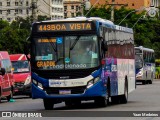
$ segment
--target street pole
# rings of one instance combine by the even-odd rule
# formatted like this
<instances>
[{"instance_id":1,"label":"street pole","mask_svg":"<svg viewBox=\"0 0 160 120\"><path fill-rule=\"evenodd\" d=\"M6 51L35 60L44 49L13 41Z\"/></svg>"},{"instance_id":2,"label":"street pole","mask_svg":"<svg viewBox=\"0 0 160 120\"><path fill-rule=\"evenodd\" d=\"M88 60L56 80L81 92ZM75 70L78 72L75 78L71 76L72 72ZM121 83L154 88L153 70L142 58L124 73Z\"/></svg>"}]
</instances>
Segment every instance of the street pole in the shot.
<instances>
[{"instance_id":1,"label":"street pole","mask_svg":"<svg viewBox=\"0 0 160 120\"><path fill-rule=\"evenodd\" d=\"M83 0L81 0L81 16L84 16L83 7L84 5Z\"/></svg>"},{"instance_id":2,"label":"street pole","mask_svg":"<svg viewBox=\"0 0 160 120\"><path fill-rule=\"evenodd\" d=\"M128 6L128 4L115 4L115 0L112 0L112 4L108 4L106 5L111 5L111 21L114 22L114 7L117 6Z\"/></svg>"},{"instance_id":3,"label":"street pole","mask_svg":"<svg viewBox=\"0 0 160 120\"><path fill-rule=\"evenodd\" d=\"M111 13L111 21L114 22L114 4L115 0L112 0Z\"/></svg>"},{"instance_id":4,"label":"street pole","mask_svg":"<svg viewBox=\"0 0 160 120\"><path fill-rule=\"evenodd\" d=\"M31 5L32 10L32 14L33 22L36 22L37 20L37 0L32 0Z\"/></svg>"}]
</instances>

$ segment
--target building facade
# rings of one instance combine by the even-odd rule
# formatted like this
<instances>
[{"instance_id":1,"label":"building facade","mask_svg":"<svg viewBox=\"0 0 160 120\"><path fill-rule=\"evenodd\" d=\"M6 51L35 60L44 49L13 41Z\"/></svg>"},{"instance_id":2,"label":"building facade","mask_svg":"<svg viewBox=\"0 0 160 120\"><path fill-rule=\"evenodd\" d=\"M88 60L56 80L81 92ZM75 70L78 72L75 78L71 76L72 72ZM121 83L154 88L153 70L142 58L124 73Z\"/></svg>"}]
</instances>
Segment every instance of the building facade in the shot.
<instances>
[{"instance_id":1,"label":"building facade","mask_svg":"<svg viewBox=\"0 0 160 120\"><path fill-rule=\"evenodd\" d=\"M22 18L24 18L28 17L32 15L32 9L33 7L32 0L0 0L0 20L8 20L6 21L12 22L13 20L17 20L21 17ZM36 16L40 15L50 17L48 18L55 19L60 19L64 18L64 11L63 0L33 0L36 1L35 4L37 7L36 12Z\"/></svg>"},{"instance_id":2,"label":"building facade","mask_svg":"<svg viewBox=\"0 0 160 120\"><path fill-rule=\"evenodd\" d=\"M83 0L64 0L64 18L69 18L77 16L81 16L82 15L83 17L83 7L82 9L83 5L82 7L83 3Z\"/></svg>"},{"instance_id":3,"label":"building facade","mask_svg":"<svg viewBox=\"0 0 160 120\"><path fill-rule=\"evenodd\" d=\"M63 19L64 17L64 0L51 0L50 3L51 6L50 9L51 18L52 20L57 19Z\"/></svg>"},{"instance_id":4,"label":"building facade","mask_svg":"<svg viewBox=\"0 0 160 120\"><path fill-rule=\"evenodd\" d=\"M155 7L160 7L160 0L151 0L151 5Z\"/></svg>"},{"instance_id":5,"label":"building facade","mask_svg":"<svg viewBox=\"0 0 160 120\"><path fill-rule=\"evenodd\" d=\"M0 20L6 20L10 22L14 20L16 20L20 17L25 18L30 15L31 15L31 13L30 6L31 2L32 1L28 0L23 1L25 0L0 0Z\"/></svg>"},{"instance_id":6,"label":"building facade","mask_svg":"<svg viewBox=\"0 0 160 120\"><path fill-rule=\"evenodd\" d=\"M108 0L108 2L107 2L104 0L99 0L97 3L95 2L98 0L90 0L91 4L94 5L96 3L96 5L100 6L98 5L110 4L114 3L115 4L127 4L129 5L125 8L134 9L139 9L143 7L151 7L149 6L154 5L154 7L156 7L160 6L160 0ZM116 8L120 8L120 6L119 5L115 5Z\"/></svg>"}]
</instances>

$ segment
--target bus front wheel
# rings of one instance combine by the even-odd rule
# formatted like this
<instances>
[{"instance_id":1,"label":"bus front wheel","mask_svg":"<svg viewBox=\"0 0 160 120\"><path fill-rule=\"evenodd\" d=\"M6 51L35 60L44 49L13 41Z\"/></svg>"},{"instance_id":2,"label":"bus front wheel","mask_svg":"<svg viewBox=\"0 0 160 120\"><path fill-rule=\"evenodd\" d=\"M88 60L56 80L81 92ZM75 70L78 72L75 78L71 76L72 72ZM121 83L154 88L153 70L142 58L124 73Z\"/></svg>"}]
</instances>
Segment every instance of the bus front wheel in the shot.
<instances>
[{"instance_id":1,"label":"bus front wheel","mask_svg":"<svg viewBox=\"0 0 160 120\"><path fill-rule=\"evenodd\" d=\"M80 106L81 105L81 101L79 100L66 100L65 103L66 106Z\"/></svg>"},{"instance_id":2,"label":"bus front wheel","mask_svg":"<svg viewBox=\"0 0 160 120\"><path fill-rule=\"evenodd\" d=\"M106 107L108 105L109 101L109 99L105 97L100 97L95 99L95 104L101 107Z\"/></svg>"},{"instance_id":3,"label":"bus front wheel","mask_svg":"<svg viewBox=\"0 0 160 120\"><path fill-rule=\"evenodd\" d=\"M53 100L51 99L43 99L44 106L45 110L53 110L54 104Z\"/></svg>"}]
</instances>

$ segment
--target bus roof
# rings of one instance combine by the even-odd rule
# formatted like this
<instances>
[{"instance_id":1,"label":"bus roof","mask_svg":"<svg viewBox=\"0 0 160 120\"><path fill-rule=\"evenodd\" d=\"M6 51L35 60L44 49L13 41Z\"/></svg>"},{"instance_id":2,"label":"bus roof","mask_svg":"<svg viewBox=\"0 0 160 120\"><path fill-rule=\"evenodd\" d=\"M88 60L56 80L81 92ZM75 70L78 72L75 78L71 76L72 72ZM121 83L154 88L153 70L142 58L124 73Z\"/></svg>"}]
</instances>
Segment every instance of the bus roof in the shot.
<instances>
[{"instance_id":1,"label":"bus roof","mask_svg":"<svg viewBox=\"0 0 160 120\"><path fill-rule=\"evenodd\" d=\"M141 46L137 47L134 48L138 49L146 51L153 52L155 51L153 49L142 47L144 46Z\"/></svg>"},{"instance_id":2,"label":"bus roof","mask_svg":"<svg viewBox=\"0 0 160 120\"><path fill-rule=\"evenodd\" d=\"M90 18L82 17L76 17L72 18L61 19L55 20L50 20L38 22L35 23L41 23L46 22L44 23L59 22L67 22L82 21L95 21L99 22L100 25L110 28L117 30L126 32L133 33L133 29L132 28L122 27L124 26L115 25L112 21L100 18L101 17L88 17Z\"/></svg>"}]
</instances>

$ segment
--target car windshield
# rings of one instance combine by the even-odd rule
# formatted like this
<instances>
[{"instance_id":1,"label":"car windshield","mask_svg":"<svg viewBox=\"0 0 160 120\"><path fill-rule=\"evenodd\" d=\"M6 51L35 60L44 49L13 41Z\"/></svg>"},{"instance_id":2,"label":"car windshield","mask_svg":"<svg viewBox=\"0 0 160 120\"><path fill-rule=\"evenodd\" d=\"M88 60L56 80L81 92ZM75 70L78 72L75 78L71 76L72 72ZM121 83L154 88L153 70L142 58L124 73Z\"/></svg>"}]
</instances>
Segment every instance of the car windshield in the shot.
<instances>
[{"instance_id":1,"label":"car windshield","mask_svg":"<svg viewBox=\"0 0 160 120\"><path fill-rule=\"evenodd\" d=\"M28 61L12 61L12 65L13 73L22 73L29 72L30 71L30 67Z\"/></svg>"},{"instance_id":2,"label":"car windshield","mask_svg":"<svg viewBox=\"0 0 160 120\"><path fill-rule=\"evenodd\" d=\"M98 40L97 36L93 35L89 35L85 36L64 36L44 38L35 38L35 50L36 56L35 54L36 67L39 69L53 69L51 70L60 69L82 69L91 68L99 66L100 62L99 61Z\"/></svg>"}]
</instances>

